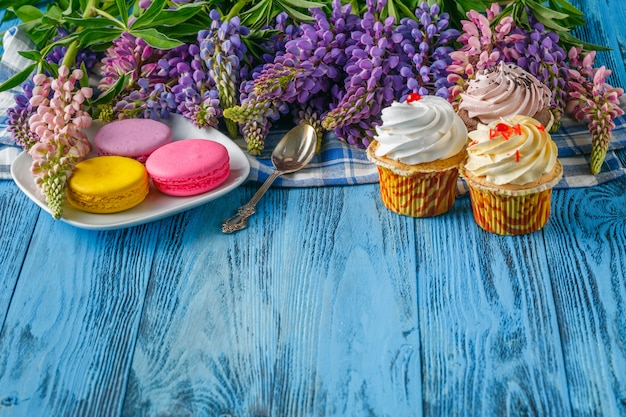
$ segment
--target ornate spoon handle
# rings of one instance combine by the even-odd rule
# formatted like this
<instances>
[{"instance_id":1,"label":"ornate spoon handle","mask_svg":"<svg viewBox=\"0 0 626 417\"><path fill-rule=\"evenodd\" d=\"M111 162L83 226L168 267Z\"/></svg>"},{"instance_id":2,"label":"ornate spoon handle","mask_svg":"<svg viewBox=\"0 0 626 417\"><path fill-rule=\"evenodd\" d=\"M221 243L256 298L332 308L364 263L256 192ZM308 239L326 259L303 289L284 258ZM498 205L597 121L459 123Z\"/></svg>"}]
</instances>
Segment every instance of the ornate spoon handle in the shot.
<instances>
[{"instance_id":1,"label":"ornate spoon handle","mask_svg":"<svg viewBox=\"0 0 626 417\"><path fill-rule=\"evenodd\" d=\"M223 233L232 233L244 229L247 225L247 219L255 213L255 206L271 185L283 172L275 169L272 173L247 203L242 206L237 210L236 214L224 220L222 226Z\"/></svg>"}]
</instances>

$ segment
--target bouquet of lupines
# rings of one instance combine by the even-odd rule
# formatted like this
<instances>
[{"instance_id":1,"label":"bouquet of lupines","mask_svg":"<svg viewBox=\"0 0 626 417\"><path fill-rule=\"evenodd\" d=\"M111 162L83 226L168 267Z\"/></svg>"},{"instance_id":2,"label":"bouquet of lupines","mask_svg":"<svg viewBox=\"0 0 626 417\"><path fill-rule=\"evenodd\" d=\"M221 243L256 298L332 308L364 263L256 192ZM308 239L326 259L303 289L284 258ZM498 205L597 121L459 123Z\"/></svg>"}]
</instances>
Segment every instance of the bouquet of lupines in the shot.
<instances>
[{"instance_id":1,"label":"bouquet of lupines","mask_svg":"<svg viewBox=\"0 0 626 417\"><path fill-rule=\"evenodd\" d=\"M291 106L297 116L308 121L319 128L319 121L312 120L311 114L320 115L328 108L333 97L333 89L344 79L343 66L347 60L346 52L353 43L350 35L357 28L358 16L351 14L351 5L342 6L339 0L334 0L330 19L319 9L312 9L311 14L316 21L311 24L303 24L298 35L286 42L284 52L276 55L273 61L264 65L260 71L254 73L252 81L244 86L241 105L225 110L225 116L241 124L243 133L250 153L259 154L264 146L264 139L274 121Z\"/></svg>"},{"instance_id":2,"label":"bouquet of lupines","mask_svg":"<svg viewBox=\"0 0 626 417\"><path fill-rule=\"evenodd\" d=\"M448 97L447 67L451 61L449 54L453 50L448 44L460 33L456 30L448 28L448 15L440 12L438 5L429 6L424 2L415 11L412 18L402 18L398 26L393 16L382 17L387 4L385 0L367 0L364 15L353 13L351 5L342 5L339 0L333 0L330 19L319 9L310 10L316 23L302 25L301 34L287 42L285 53L277 56L256 75L240 106L225 111L225 116L244 125L243 133L251 153L258 154L263 148L263 140L274 120L287 103L298 119L308 114L308 121L325 130L334 130L338 137L357 147L366 147L374 134L374 128L379 122L382 108L414 91L423 94L437 94ZM316 114L321 122L309 120Z\"/></svg>"},{"instance_id":3,"label":"bouquet of lupines","mask_svg":"<svg viewBox=\"0 0 626 417\"><path fill-rule=\"evenodd\" d=\"M177 112L199 127L225 128L231 136L242 134L252 155L260 153L272 124L285 115L313 124L320 140L328 129L353 146L366 147L379 122L382 108L412 93L440 95L454 103L476 71L494 66L501 61L513 62L535 75L552 90L552 105L557 121L565 111L588 123L593 140L592 173L599 172L614 125L612 120L622 113L618 101L624 90L607 85L608 69L593 67L594 51L602 47L579 42L568 30L585 23L582 14L565 0L550 1L546 7L540 0L513 0L491 4L491 0L365 0L280 0L277 8L274 0L222 0L214 1L174 0L75 0L51 0L43 10L39 0L22 0L16 9L13 0L0 0L0 5L23 20L23 27L38 49L22 53L34 63L1 85L0 92L23 84L24 95L16 95L16 106L8 112L10 129L16 142L33 154L33 171L56 216L60 216L59 196L74 163L84 156L88 145L80 130L91 116L105 121L133 117L164 119ZM92 97L77 78L87 79L87 74L98 78ZM44 85L56 85L44 97Z\"/></svg>"}]
</instances>

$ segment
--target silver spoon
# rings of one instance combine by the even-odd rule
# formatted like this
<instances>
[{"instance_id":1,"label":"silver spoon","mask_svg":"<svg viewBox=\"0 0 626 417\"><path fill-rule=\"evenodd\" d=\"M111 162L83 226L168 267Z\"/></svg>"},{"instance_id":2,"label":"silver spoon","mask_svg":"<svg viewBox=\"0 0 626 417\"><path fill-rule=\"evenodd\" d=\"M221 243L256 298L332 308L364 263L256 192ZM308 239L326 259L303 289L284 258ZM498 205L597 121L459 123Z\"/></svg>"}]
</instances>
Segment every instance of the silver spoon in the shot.
<instances>
[{"instance_id":1,"label":"silver spoon","mask_svg":"<svg viewBox=\"0 0 626 417\"><path fill-rule=\"evenodd\" d=\"M310 124L303 123L289 130L282 139L281 139L272 153L271 159L275 169L249 201L238 209L236 214L223 221L222 230L225 233L232 233L240 230L246 227L248 217L255 213L255 206L271 185L280 175L295 172L301 169L309 163L315 154L317 140L317 136L314 128Z\"/></svg>"}]
</instances>

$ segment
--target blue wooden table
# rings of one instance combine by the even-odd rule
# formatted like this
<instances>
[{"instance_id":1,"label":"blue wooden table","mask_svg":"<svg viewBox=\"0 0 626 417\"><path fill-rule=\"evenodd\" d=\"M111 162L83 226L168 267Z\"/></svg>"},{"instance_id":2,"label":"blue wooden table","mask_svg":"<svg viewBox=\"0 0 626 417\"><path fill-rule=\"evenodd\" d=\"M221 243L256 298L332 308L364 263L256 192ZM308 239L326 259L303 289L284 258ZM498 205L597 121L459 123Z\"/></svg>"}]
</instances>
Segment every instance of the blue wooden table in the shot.
<instances>
[{"instance_id":1,"label":"blue wooden table","mask_svg":"<svg viewBox=\"0 0 626 417\"><path fill-rule=\"evenodd\" d=\"M269 190L246 230L232 235L221 234L221 222L251 197L259 184L247 184L210 203L160 221L117 231L88 231L55 221L24 196L12 181L0 181L0 417L9 416L419 416L626 416L626 178L590 188L554 191L551 220L541 232L519 237L502 237L484 232L473 223L469 198L458 199L450 213L440 217L420 220L395 215L382 206L377 185ZM574 3L584 10L590 23L581 36L614 48L597 59L616 71L612 82L626 88L625 7L613 5L609 14L600 0Z\"/></svg>"}]
</instances>

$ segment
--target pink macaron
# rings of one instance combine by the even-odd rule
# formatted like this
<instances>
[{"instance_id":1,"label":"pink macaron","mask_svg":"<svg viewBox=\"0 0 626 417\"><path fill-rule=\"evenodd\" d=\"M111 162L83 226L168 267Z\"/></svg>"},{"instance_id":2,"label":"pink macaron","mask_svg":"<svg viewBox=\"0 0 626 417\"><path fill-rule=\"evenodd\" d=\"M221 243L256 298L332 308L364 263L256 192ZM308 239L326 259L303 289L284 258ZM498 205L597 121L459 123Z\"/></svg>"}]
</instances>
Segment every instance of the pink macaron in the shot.
<instances>
[{"instance_id":1,"label":"pink macaron","mask_svg":"<svg viewBox=\"0 0 626 417\"><path fill-rule=\"evenodd\" d=\"M187 139L169 143L155 150L148 158L146 162L146 168L156 188L166 194L176 196L190 196L200 194L216 188L226 180L230 172L230 163L228 151L223 145L215 141L200 139Z\"/></svg>"},{"instance_id":2,"label":"pink macaron","mask_svg":"<svg viewBox=\"0 0 626 417\"><path fill-rule=\"evenodd\" d=\"M172 132L170 127L161 122L149 119L123 119L106 124L99 129L94 138L94 144L100 156L112 155L129 157L144 163L150 154L158 148L172 141Z\"/></svg>"}]
</instances>

